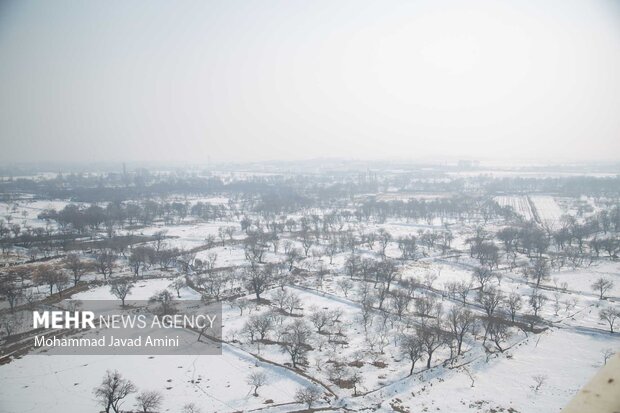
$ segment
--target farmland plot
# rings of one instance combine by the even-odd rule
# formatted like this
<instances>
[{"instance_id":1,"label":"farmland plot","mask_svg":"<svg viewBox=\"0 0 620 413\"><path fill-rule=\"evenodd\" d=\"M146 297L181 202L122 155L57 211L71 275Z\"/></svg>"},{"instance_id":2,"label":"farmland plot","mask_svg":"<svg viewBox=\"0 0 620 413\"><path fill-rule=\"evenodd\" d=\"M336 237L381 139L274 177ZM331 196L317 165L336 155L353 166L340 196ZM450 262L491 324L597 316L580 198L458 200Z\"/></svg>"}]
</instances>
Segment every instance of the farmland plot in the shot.
<instances>
[{"instance_id":1,"label":"farmland plot","mask_svg":"<svg viewBox=\"0 0 620 413\"><path fill-rule=\"evenodd\" d=\"M499 196L494 198L497 203L501 206L507 206L513 209L516 213L520 215L526 220L534 220L535 216L530 204L527 196Z\"/></svg>"},{"instance_id":2,"label":"farmland plot","mask_svg":"<svg viewBox=\"0 0 620 413\"><path fill-rule=\"evenodd\" d=\"M542 224L551 229L557 229L560 224L560 218L565 213L552 196L541 196L538 195L532 196L530 198L535 207L538 218L541 220Z\"/></svg>"}]
</instances>

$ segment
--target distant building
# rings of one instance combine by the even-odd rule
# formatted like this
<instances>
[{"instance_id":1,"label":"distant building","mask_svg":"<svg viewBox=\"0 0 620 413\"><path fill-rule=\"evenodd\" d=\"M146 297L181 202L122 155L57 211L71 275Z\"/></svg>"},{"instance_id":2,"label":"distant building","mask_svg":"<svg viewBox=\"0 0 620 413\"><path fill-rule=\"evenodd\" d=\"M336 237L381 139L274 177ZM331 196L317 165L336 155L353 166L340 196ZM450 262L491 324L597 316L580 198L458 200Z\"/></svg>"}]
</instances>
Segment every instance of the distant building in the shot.
<instances>
[{"instance_id":1,"label":"distant building","mask_svg":"<svg viewBox=\"0 0 620 413\"><path fill-rule=\"evenodd\" d=\"M469 169L476 168L480 166L480 161L476 160L459 160L458 163L458 167L462 169Z\"/></svg>"}]
</instances>

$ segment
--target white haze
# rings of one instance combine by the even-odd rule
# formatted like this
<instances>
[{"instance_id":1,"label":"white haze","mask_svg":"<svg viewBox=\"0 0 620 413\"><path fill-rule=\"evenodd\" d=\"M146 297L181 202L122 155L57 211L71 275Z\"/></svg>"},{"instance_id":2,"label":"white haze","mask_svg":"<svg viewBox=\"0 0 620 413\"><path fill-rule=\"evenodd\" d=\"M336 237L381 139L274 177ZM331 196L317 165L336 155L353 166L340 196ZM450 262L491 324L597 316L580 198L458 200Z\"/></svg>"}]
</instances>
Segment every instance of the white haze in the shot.
<instances>
[{"instance_id":1,"label":"white haze","mask_svg":"<svg viewBox=\"0 0 620 413\"><path fill-rule=\"evenodd\" d=\"M4 1L0 7L0 161L97 161L148 160L190 162L313 158L318 157L417 159L451 157L495 159L589 160L618 158L620 146L620 13L617 1L252 1L143 1Z\"/></svg>"}]
</instances>

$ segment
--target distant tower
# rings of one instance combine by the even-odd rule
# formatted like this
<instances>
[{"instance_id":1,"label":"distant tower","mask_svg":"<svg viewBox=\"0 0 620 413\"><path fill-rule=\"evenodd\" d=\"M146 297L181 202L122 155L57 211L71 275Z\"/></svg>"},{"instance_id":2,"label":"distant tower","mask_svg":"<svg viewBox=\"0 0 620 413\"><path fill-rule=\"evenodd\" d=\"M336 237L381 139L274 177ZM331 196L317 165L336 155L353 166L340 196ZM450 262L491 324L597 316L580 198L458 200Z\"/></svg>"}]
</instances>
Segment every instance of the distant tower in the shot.
<instances>
[{"instance_id":1,"label":"distant tower","mask_svg":"<svg viewBox=\"0 0 620 413\"><path fill-rule=\"evenodd\" d=\"M128 179L126 167L126 163L124 161L122 164L123 173L122 171L122 179L125 186L129 185L128 184Z\"/></svg>"}]
</instances>

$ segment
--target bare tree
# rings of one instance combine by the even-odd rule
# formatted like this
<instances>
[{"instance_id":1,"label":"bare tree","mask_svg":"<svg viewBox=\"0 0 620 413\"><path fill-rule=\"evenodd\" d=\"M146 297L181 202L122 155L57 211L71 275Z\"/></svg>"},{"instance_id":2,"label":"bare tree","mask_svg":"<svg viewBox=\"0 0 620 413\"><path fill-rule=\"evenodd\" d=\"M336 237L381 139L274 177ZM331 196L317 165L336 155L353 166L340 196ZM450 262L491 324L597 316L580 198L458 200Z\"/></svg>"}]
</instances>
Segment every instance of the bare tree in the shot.
<instances>
[{"instance_id":1,"label":"bare tree","mask_svg":"<svg viewBox=\"0 0 620 413\"><path fill-rule=\"evenodd\" d=\"M535 383L534 387L533 385L532 387L535 392L538 392L543 385L546 381L547 380L547 376L545 375L536 375L532 377Z\"/></svg>"},{"instance_id":2,"label":"bare tree","mask_svg":"<svg viewBox=\"0 0 620 413\"><path fill-rule=\"evenodd\" d=\"M98 254L97 254L95 262L95 266L98 272L104 276L104 279L107 279L108 276L111 276L116 262L116 255L110 250L104 250Z\"/></svg>"},{"instance_id":3,"label":"bare tree","mask_svg":"<svg viewBox=\"0 0 620 413\"><path fill-rule=\"evenodd\" d=\"M539 258L534 260L532 265L524 268L524 273L527 278L532 278L535 283L537 288L539 287L541 282L548 279L550 275L550 268L548 262L546 258Z\"/></svg>"},{"instance_id":4,"label":"bare tree","mask_svg":"<svg viewBox=\"0 0 620 413\"><path fill-rule=\"evenodd\" d=\"M301 243L304 250L304 253L306 257L308 257L309 251L312 246L314 243L314 239L312 235L308 229L303 229L301 232Z\"/></svg>"},{"instance_id":5,"label":"bare tree","mask_svg":"<svg viewBox=\"0 0 620 413\"><path fill-rule=\"evenodd\" d=\"M180 294L180 290L186 286L185 278L181 277L178 277L173 280L169 287L173 288L176 292L177 294L177 298L181 298Z\"/></svg>"},{"instance_id":6,"label":"bare tree","mask_svg":"<svg viewBox=\"0 0 620 413\"><path fill-rule=\"evenodd\" d=\"M285 308L288 310L289 314L293 315L294 311L301 306L301 301L300 297L296 294L292 293L288 294L287 293L285 300L284 305L285 303Z\"/></svg>"},{"instance_id":7,"label":"bare tree","mask_svg":"<svg viewBox=\"0 0 620 413\"><path fill-rule=\"evenodd\" d=\"M492 317L497 309L502 304L503 300L503 295L502 291L492 286L480 292L478 299L479 302L485 311L487 317Z\"/></svg>"},{"instance_id":8,"label":"bare tree","mask_svg":"<svg viewBox=\"0 0 620 413\"><path fill-rule=\"evenodd\" d=\"M261 340L265 339L269 333L269 332L273 330L274 326L272 317L267 313L262 313L264 314L254 315L249 317L244 326L243 330L250 336L251 342L254 342L256 335Z\"/></svg>"},{"instance_id":9,"label":"bare tree","mask_svg":"<svg viewBox=\"0 0 620 413\"><path fill-rule=\"evenodd\" d=\"M140 392L138 396L136 396L136 407L142 410L143 413L150 413L155 412L159 407L160 409L163 399L162 393L152 390L154 391L144 391Z\"/></svg>"},{"instance_id":10,"label":"bare tree","mask_svg":"<svg viewBox=\"0 0 620 413\"><path fill-rule=\"evenodd\" d=\"M100 404L104 407L106 413L110 413L110 408L116 413L120 413L120 407L123 401L128 395L137 391L136 386L130 381L123 378L121 374L117 371L112 372L108 370L101 384L97 387L93 391Z\"/></svg>"},{"instance_id":11,"label":"bare tree","mask_svg":"<svg viewBox=\"0 0 620 413\"><path fill-rule=\"evenodd\" d=\"M233 301L233 305L239 309L240 313L241 317L243 315L243 311L248 308L250 303L248 299L243 297L242 297Z\"/></svg>"},{"instance_id":12,"label":"bare tree","mask_svg":"<svg viewBox=\"0 0 620 413\"><path fill-rule=\"evenodd\" d=\"M418 336L422 345L423 349L427 356L427 368L431 368L432 357L433 353L440 347L445 343L445 339L444 334L439 328L430 326L418 326L416 329L417 336Z\"/></svg>"},{"instance_id":13,"label":"bare tree","mask_svg":"<svg viewBox=\"0 0 620 413\"><path fill-rule=\"evenodd\" d=\"M268 266L261 267L259 266L253 266L244 272L244 277L249 290L253 291L258 301L261 299L260 295L266 290L269 284L272 280L272 275L270 271Z\"/></svg>"},{"instance_id":14,"label":"bare tree","mask_svg":"<svg viewBox=\"0 0 620 413\"><path fill-rule=\"evenodd\" d=\"M258 398L258 389L268 383L267 376L264 372L257 371L259 372L253 372L248 376L247 380L247 384L253 387L253 395Z\"/></svg>"},{"instance_id":15,"label":"bare tree","mask_svg":"<svg viewBox=\"0 0 620 413\"><path fill-rule=\"evenodd\" d=\"M74 253L70 253L65 257L64 262L65 267L70 271L73 276L74 286L77 285L81 278L87 270L87 266L85 262L82 261L78 255Z\"/></svg>"},{"instance_id":16,"label":"bare tree","mask_svg":"<svg viewBox=\"0 0 620 413\"><path fill-rule=\"evenodd\" d=\"M331 315L326 309L320 309L312 313L311 313L309 318L310 320L317 330L320 335L323 331L323 329L331 323Z\"/></svg>"},{"instance_id":17,"label":"bare tree","mask_svg":"<svg viewBox=\"0 0 620 413\"><path fill-rule=\"evenodd\" d=\"M608 360L608 359L612 357L615 353L611 348L610 348L603 350L604 364L606 364Z\"/></svg>"},{"instance_id":18,"label":"bare tree","mask_svg":"<svg viewBox=\"0 0 620 413\"><path fill-rule=\"evenodd\" d=\"M159 304L159 308L156 310L160 313L165 315L168 314L172 314L175 310L175 299L173 294L169 290L165 289L157 292L149 298L149 302Z\"/></svg>"},{"instance_id":19,"label":"bare tree","mask_svg":"<svg viewBox=\"0 0 620 413\"><path fill-rule=\"evenodd\" d=\"M485 290L484 289L487 284L493 277L493 273L490 269L483 267L476 267L473 272L472 277L477 281L479 285L481 290Z\"/></svg>"},{"instance_id":20,"label":"bare tree","mask_svg":"<svg viewBox=\"0 0 620 413\"><path fill-rule=\"evenodd\" d=\"M539 314L539 313L547 299L547 297L541 293L540 293L536 290L534 290L531 295L529 301L530 306L532 309L534 317L537 318Z\"/></svg>"},{"instance_id":21,"label":"bare tree","mask_svg":"<svg viewBox=\"0 0 620 413\"><path fill-rule=\"evenodd\" d=\"M54 266L47 264L41 264L35 268L34 273L34 279L35 283L40 284L44 284L49 287L50 295L54 294L53 293L53 288L59 284L62 284L62 277L67 278L64 274Z\"/></svg>"},{"instance_id":22,"label":"bare tree","mask_svg":"<svg viewBox=\"0 0 620 413\"><path fill-rule=\"evenodd\" d=\"M353 282L350 279L344 278L337 281L337 285L343 293L346 299L347 296L348 298L348 293L354 286Z\"/></svg>"},{"instance_id":23,"label":"bare tree","mask_svg":"<svg viewBox=\"0 0 620 413\"><path fill-rule=\"evenodd\" d=\"M0 326L4 331L6 335L5 338L7 340L11 337L14 332L22 326L24 320L22 313L17 312L13 314L3 314L5 315L0 314Z\"/></svg>"},{"instance_id":24,"label":"bare tree","mask_svg":"<svg viewBox=\"0 0 620 413\"><path fill-rule=\"evenodd\" d=\"M511 334L507 324L502 318L498 317L493 317L489 319L487 330L490 339L495 345L498 350L503 353L505 349L503 348L501 343L505 341L510 338Z\"/></svg>"},{"instance_id":25,"label":"bare tree","mask_svg":"<svg viewBox=\"0 0 620 413\"><path fill-rule=\"evenodd\" d=\"M11 277L7 275L0 280L0 295L6 299L9 304L11 312L13 312L16 304L18 303L23 294L22 289L17 286L15 282Z\"/></svg>"},{"instance_id":26,"label":"bare tree","mask_svg":"<svg viewBox=\"0 0 620 413\"><path fill-rule=\"evenodd\" d=\"M125 300L127 296L131 291L133 287L133 283L128 278L124 277L116 280L111 284L110 291L114 296L121 300L122 304L121 303L122 307L125 307Z\"/></svg>"},{"instance_id":27,"label":"bare tree","mask_svg":"<svg viewBox=\"0 0 620 413\"><path fill-rule=\"evenodd\" d=\"M417 238L413 236L405 236L398 239L398 247L401 252L403 260L412 260L416 258L417 250Z\"/></svg>"},{"instance_id":28,"label":"bare tree","mask_svg":"<svg viewBox=\"0 0 620 413\"><path fill-rule=\"evenodd\" d=\"M386 256L386 249L392 239L392 237L390 233L385 230L386 229L381 228L378 232L378 240L380 248L380 254L384 259Z\"/></svg>"},{"instance_id":29,"label":"bare tree","mask_svg":"<svg viewBox=\"0 0 620 413\"><path fill-rule=\"evenodd\" d=\"M181 413L201 413L201 409L193 403L188 403L183 406Z\"/></svg>"},{"instance_id":30,"label":"bare tree","mask_svg":"<svg viewBox=\"0 0 620 413\"><path fill-rule=\"evenodd\" d=\"M217 301L219 301L225 287L226 283L232 279L232 274L225 271L211 271L206 274L198 276L196 282L198 286L205 290L203 293L203 299L213 298Z\"/></svg>"},{"instance_id":31,"label":"bare tree","mask_svg":"<svg viewBox=\"0 0 620 413\"><path fill-rule=\"evenodd\" d=\"M402 317L407 311L408 306L412 299L407 292L400 290L396 290L391 293L391 305L393 310L397 315L400 320Z\"/></svg>"},{"instance_id":32,"label":"bare tree","mask_svg":"<svg viewBox=\"0 0 620 413\"><path fill-rule=\"evenodd\" d=\"M132 269L135 277L138 277L140 269L144 270L148 263L155 255L155 251L152 247L139 246L132 249L128 261L129 265Z\"/></svg>"},{"instance_id":33,"label":"bare tree","mask_svg":"<svg viewBox=\"0 0 620 413\"><path fill-rule=\"evenodd\" d=\"M293 368L297 368L298 364L302 362L305 358L306 353L310 350L309 342L311 331L305 321L298 319L286 326L282 332L282 341L280 345L283 352L288 353L291 358Z\"/></svg>"},{"instance_id":34,"label":"bare tree","mask_svg":"<svg viewBox=\"0 0 620 413\"><path fill-rule=\"evenodd\" d=\"M309 410L312 406L312 405L319 401L322 394L321 390L315 386L308 386L310 387L301 388L296 391L295 396L295 401L299 403L305 404Z\"/></svg>"},{"instance_id":35,"label":"bare tree","mask_svg":"<svg viewBox=\"0 0 620 413\"><path fill-rule=\"evenodd\" d=\"M614 325L618 318L620 318L620 310L619 310L610 306L599 311L599 317L601 321L606 321L609 325L610 333L614 334Z\"/></svg>"},{"instance_id":36,"label":"bare tree","mask_svg":"<svg viewBox=\"0 0 620 413\"><path fill-rule=\"evenodd\" d=\"M299 250L295 248L291 248L286 254L286 258L285 261L288 265L289 272L290 270L291 272L295 264L296 263L302 259L301 255Z\"/></svg>"},{"instance_id":37,"label":"bare tree","mask_svg":"<svg viewBox=\"0 0 620 413\"><path fill-rule=\"evenodd\" d=\"M508 309L511 317L511 321L514 322L517 313L522 307L522 300L521 295L513 291L506 300L506 306Z\"/></svg>"},{"instance_id":38,"label":"bare tree","mask_svg":"<svg viewBox=\"0 0 620 413\"><path fill-rule=\"evenodd\" d=\"M599 277L591 286L592 290L599 293L599 297L601 300L604 299L604 294L614 286L614 282L610 280L603 277Z\"/></svg>"},{"instance_id":39,"label":"bare tree","mask_svg":"<svg viewBox=\"0 0 620 413\"><path fill-rule=\"evenodd\" d=\"M431 320L437 321L440 317L443 310L442 304L438 300L435 296L423 296L415 300L415 307L417 315L420 317L420 322L425 325Z\"/></svg>"},{"instance_id":40,"label":"bare tree","mask_svg":"<svg viewBox=\"0 0 620 413\"><path fill-rule=\"evenodd\" d=\"M464 307L459 308L457 307L452 307L447 314L447 321L451 332L457 343L457 356L461 354L463 341L466 333L471 331L473 329L475 322L474 314L468 309Z\"/></svg>"},{"instance_id":41,"label":"bare tree","mask_svg":"<svg viewBox=\"0 0 620 413\"><path fill-rule=\"evenodd\" d=\"M400 346L401 353L411 361L411 366L409 376L413 374L416 362L421 359L424 353L424 349L422 341L416 336L412 334L408 334L402 336L399 342Z\"/></svg>"},{"instance_id":42,"label":"bare tree","mask_svg":"<svg viewBox=\"0 0 620 413\"><path fill-rule=\"evenodd\" d=\"M456 284L455 289L456 294L458 294L462 300L463 304L465 304L470 291L471 291L472 286L471 281L464 281L464 280Z\"/></svg>"}]
</instances>

